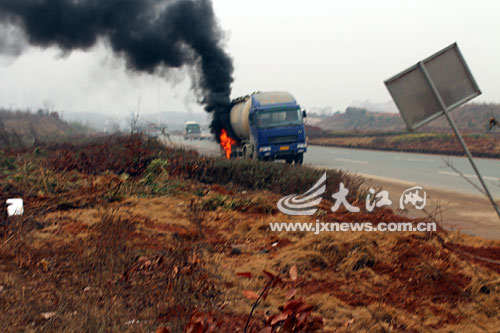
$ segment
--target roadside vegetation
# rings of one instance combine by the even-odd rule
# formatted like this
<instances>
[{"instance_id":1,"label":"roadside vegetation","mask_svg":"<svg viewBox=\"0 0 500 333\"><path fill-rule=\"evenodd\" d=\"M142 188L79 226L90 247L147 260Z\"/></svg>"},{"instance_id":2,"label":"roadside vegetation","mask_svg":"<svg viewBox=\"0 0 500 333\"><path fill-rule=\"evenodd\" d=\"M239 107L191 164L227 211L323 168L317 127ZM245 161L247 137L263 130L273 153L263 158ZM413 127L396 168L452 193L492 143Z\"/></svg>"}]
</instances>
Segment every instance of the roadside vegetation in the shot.
<instances>
[{"instance_id":1,"label":"roadside vegetation","mask_svg":"<svg viewBox=\"0 0 500 333\"><path fill-rule=\"evenodd\" d=\"M247 160L231 160L202 156L193 151L168 148L156 140L136 134L128 136L112 136L97 138L86 138L82 143L42 144L21 150L11 149L3 149L3 163L10 167L3 172L6 179L22 179L22 183L4 184L3 192L8 195L32 194L50 192L54 194L62 194L70 188L74 188L73 182L66 179L68 175L76 173L97 176L104 174L121 180L138 193L162 194L162 187L165 191L172 180L185 180L196 181L206 185L215 184L224 185L230 188L246 190L267 190L281 194L300 193L314 184L325 171L328 177L327 192L334 193L341 181L351 190L354 197L361 190L362 180L337 170L324 170L271 163L257 163ZM37 181L36 189L29 180Z\"/></svg>"},{"instance_id":2,"label":"roadside vegetation","mask_svg":"<svg viewBox=\"0 0 500 333\"><path fill-rule=\"evenodd\" d=\"M500 242L484 240L441 230L426 234L394 233L274 233L269 230L270 222L361 221L409 221L406 217L384 207L369 213L352 214L344 209L332 213L330 198L342 181L350 191L348 200L357 206L365 199L366 191L360 178L334 170L327 170L327 193L314 216L297 218L280 214L275 203L285 194L304 193L325 171L292 165L204 157L195 152L166 147L157 141L140 135L102 137L64 144L41 143L28 147L0 149L0 194L2 198L23 197L25 206L24 216L7 217L4 208L0 214L0 331L67 332L83 331L136 332L306 332L467 331L490 331L500 326Z\"/></svg>"}]
</instances>

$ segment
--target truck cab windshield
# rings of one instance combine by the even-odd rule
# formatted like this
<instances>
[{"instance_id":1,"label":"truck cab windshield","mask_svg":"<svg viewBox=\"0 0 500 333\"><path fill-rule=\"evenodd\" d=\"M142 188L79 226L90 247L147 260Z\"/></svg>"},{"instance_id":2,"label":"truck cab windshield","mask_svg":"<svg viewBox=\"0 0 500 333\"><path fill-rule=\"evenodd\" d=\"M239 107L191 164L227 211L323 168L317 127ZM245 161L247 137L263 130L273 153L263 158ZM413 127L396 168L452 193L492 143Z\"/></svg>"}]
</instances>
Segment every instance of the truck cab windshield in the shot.
<instances>
[{"instance_id":1,"label":"truck cab windshield","mask_svg":"<svg viewBox=\"0 0 500 333\"><path fill-rule=\"evenodd\" d=\"M256 124L258 128L280 127L283 126L294 126L303 124L302 114L300 109L289 109L287 110L276 110L262 111L258 111L256 115Z\"/></svg>"}]
</instances>

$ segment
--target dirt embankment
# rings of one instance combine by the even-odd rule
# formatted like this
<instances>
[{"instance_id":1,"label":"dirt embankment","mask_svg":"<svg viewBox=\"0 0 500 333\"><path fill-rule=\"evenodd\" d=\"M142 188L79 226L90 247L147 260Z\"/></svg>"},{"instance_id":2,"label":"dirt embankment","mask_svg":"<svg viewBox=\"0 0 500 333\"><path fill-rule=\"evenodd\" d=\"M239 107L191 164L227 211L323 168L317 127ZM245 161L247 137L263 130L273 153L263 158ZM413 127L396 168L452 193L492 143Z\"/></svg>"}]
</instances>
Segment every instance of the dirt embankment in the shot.
<instances>
[{"instance_id":1,"label":"dirt embankment","mask_svg":"<svg viewBox=\"0 0 500 333\"><path fill-rule=\"evenodd\" d=\"M283 193L296 192L286 175L292 175L300 186L311 185L318 173L305 168L248 161L238 162L211 159L182 151L156 152L164 148L136 137L82 147L68 146L20 152L3 151L1 162L4 166L0 179L2 197L22 193L26 199L26 211L24 217L1 217L0 240L0 330L5 331L35 331L242 332L246 326L249 332L350 332L493 331L500 326L500 243L441 230L431 233L325 232L318 235L310 232L271 232L269 222L349 222L370 221L374 223L409 220L387 209L379 209L372 213L353 214L343 209L335 213L330 210L333 203L323 200L316 215L308 217L287 217L275 208ZM87 152L97 150L114 160L97 157L90 162ZM349 201L356 205L356 198L364 193L361 184ZM335 186L347 176L329 173ZM234 168L244 176L227 182ZM274 181L257 177L272 173ZM310 179L299 176L311 172Z\"/></svg>"},{"instance_id":2,"label":"dirt embankment","mask_svg":"<svg viewBox=\"0 0 500 333\"><path fill-rule=\"evenodd\" d=\"M48 113L40 110L38 113L33 113L21 111L12 111L0 110L0 148L18 147L27 146L42 141L60 141L63 139L68 140L70 136L86 133L90 133L89 129L82 125L69 124L60 119L57 112Z\"/></svg>"}]
</instances>

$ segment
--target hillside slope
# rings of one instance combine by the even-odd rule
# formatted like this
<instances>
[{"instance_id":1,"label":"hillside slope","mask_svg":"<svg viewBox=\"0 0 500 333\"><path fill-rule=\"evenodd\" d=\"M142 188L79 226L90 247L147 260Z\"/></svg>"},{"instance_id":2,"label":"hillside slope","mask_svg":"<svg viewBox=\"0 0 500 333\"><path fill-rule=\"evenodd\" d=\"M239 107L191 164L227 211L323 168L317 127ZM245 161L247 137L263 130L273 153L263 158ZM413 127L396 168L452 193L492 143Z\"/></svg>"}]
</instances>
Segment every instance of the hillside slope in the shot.
<instances>
[{"instance_id":1,"label":"hillside slope","mask_svg":"<svg viewBox=\"0 0 500 333\"><path fill-rule=\"evenodd\" d=\"M324 130L345 131L351 130L368 131L405 131L406 127L399 113L370 112L364 109L350 107L343 113L338 112L328 117L322 117L322 122L314 122L314 125L320 127ZM459 129L468 132L485 132L491 118L495 118L500 121L500 104L488 103L469 103L451 112L452 116ZM452 132L446 119L443 117L423 127L420 131Z\"/></svg>"},{"instance_id":2,"label":"hillside slope","mask_svg":"<svg viewBox=\"0 0 500 333\"><path fill-rule=\"evenodd\" d=\"M36 141L44 140L44 141L62 138L73 134L77 134L78 130L67 123L60 119L57 113L53 112L49 114L43 112L37 113L33 113L18 111L12 111L0 110L0 147L4 147L30 145Z\"/></svg>"},{"instance_id":3,"label":"hillside slope","mask_svg":"<svg viewBox=\"0 0 500 333\"><path fill-rule=\"evenodd\" d=\"M490 332L500 328L500 243L439 230L431 233L328 232L317 235L310 232L271 232L270 222L361 221L408 221L389 209L381 208L370 214L352 214L342 208L334 213L328 200L323 200L316 215L308 217L285 216L276 210L276 202L285 194L296 193L312 185L324 171L280 164L208 158L189 151L166 149L153 140L134 136L104 138L85 144L43 145L31 150L1 150L0 158L0 197L22 196L25 200L25 216L12 218L0 216L0 331L212 332L243 332L248 322L248 332L412 332L431 331ZM347 199L355 205L360 205L367 193L358 179L331 169L327 175L327 199L342 181L351 191Z\"/></svg>"}]
</instances>

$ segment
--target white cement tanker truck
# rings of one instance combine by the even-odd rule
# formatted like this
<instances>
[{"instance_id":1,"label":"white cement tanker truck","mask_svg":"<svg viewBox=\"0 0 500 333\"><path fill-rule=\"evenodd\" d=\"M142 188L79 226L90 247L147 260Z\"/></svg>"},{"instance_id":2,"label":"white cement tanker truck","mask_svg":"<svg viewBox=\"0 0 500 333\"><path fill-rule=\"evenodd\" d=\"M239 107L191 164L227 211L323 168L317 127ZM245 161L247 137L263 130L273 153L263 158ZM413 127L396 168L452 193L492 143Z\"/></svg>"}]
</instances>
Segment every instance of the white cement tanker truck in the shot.
<instances>
[{"instance_id":1,"label":"white cement tanker truck","mask_svg":"<svg viewBox=\"0 0 500 333\"><path fill-rule=\"evenodd\" d=\"M282 159L289 163L303 164L303 154L307 151L306 136L304 126L304 119L307 113L301 110L295 99L289 92L258 92L251 95L232 100L232 108L230 112L230 123L233 131L238 137L229 145L221 140L221 144L228 153L226 148L230 147L228 156L250 158L262 160L269 160Z\"/></svg>"}]
</instances>

